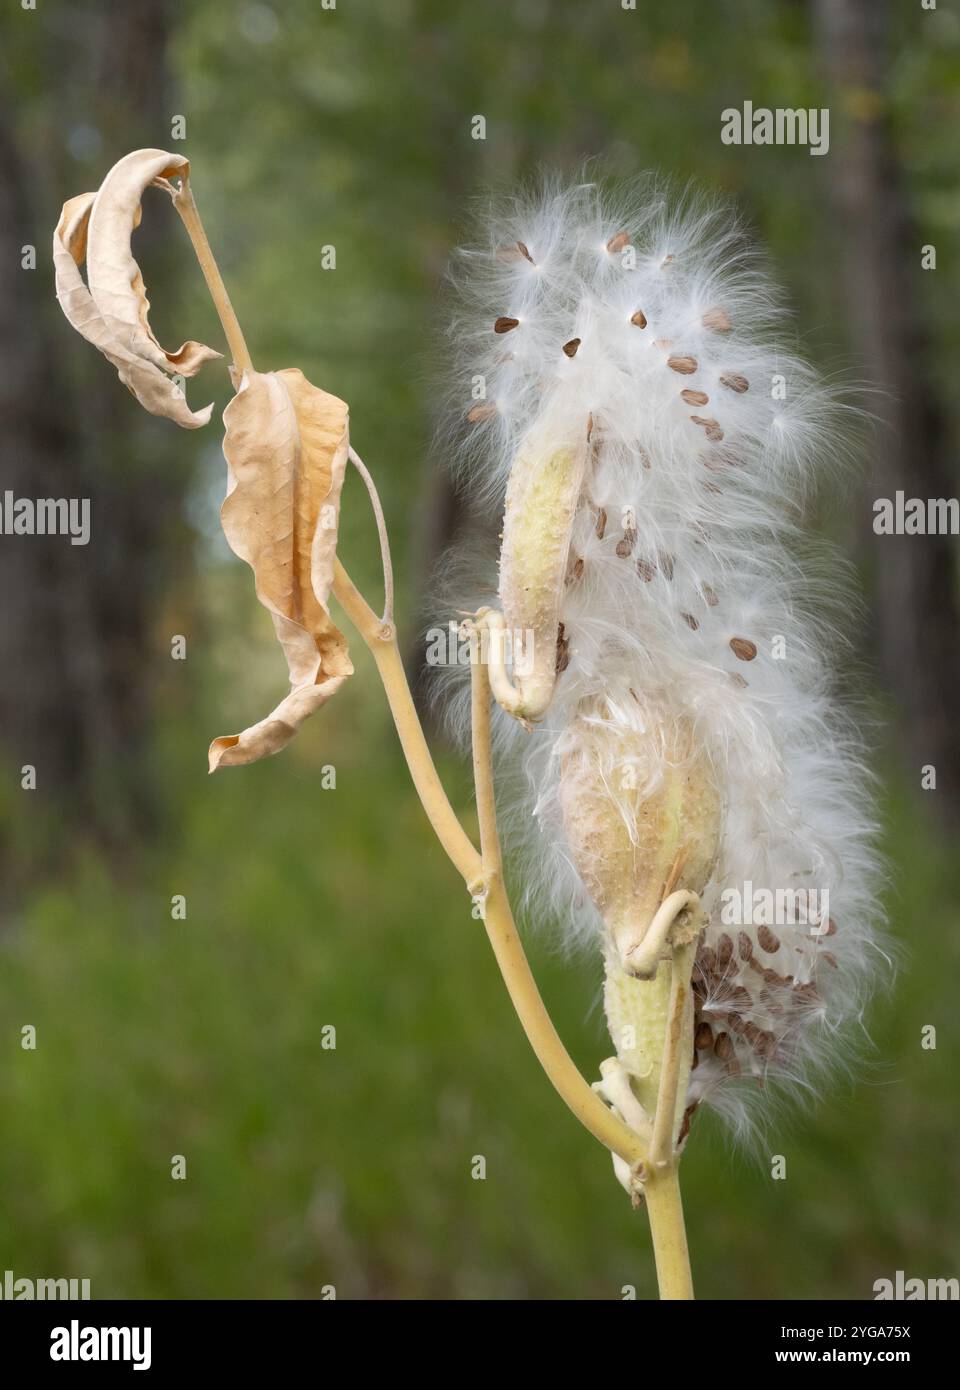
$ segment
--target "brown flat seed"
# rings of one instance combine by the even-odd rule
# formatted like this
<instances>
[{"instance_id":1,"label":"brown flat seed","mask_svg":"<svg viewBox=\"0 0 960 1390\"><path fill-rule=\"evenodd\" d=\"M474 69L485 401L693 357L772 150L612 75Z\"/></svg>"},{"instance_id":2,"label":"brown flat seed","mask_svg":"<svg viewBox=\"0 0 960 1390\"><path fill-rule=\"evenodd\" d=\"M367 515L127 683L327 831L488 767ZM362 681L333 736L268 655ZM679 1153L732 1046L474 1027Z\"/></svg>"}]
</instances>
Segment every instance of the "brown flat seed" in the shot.
<instances>
[{"instance_id":1,"label":"brown flat seed","mask_svg":"<svg viewBox=\"0 0 960 1390\"><path fill-rule=\"evenodd\" d=\"M713 948L705 946L700 949L697 959L697 963L705 974L712 974L716 967L716 954Z\"/></svg>"},{"instance_id":2,"label":"brown flat seed","mask_svg":"<svg viewBox=\"0 0 960 1390\"><path fill-rule=\"evenodd\" d=\"M641 446L637 446L637 452L643 468L647 470L651 469L651 460L646 450Z\"/></svg>"},{"instance_id":3,"label":"brown flat seed","mask_svg":"<svg viewBox=\"0 0 960 1390\"><path fill-rule=\"evenodd\" d=\"M637 561L637 571L641 579L645 582L651 582L655 576L656 572L656 567L647 560L641 559Z\"/></svg>"},{"instance_id":4,"label":"brown flat seed","mask_svg":"<svg viewBox=\"0 0 960 1390\"><path fill-rule=\"evenodd\" d=\"M711 417L704 417L697 415L692 415L690 420L704 429L707 436L711 441L717 442L723 439L724 433L717 420Z\"/></svg>"},{"instance_id":5,"label":"brown flat seed","mask_svg":"<svg viewBox=\"0 0 960 1390\"><path fill-rule=\"evenodd\" d=\"M752 955L752 942L749 934L741 930L738 934L738 945L740 958L745 961L750 959Z\"/></svg>"},{"instance_id":6,"label":"brown flat seed","mask_svg":"<svg viewBox=\"0 0 960 1390\"><path fill-rule=\"evenodd\" d=\"M718 605L719 599L712 587L705 583L700 586L700 591L704 600L709 607L714 607Z\"/></svg>"},{"instance_id":7,"label":"brown flat seed","mask_svg":"<svg viewBox=\"0 0 960 1390\"><path fill-rule=\"evenodd\" d=\"M751 959L750 966L761 975L767 984L777 989L791 986L793 982L793 975L782 976L772 969L759 964L755 959Z\"/></svg>"},{"instance_id":8,"label":"brown flat seed","mask_svg":"<svg viewBox=\"0 0 960 1390\"><path fill-rule=\"evenodd\" d=\"M596 525L596 535L598 539L603 539L605 532L607 521L607 513L604 508L600 508L597 516Z\"/></svg>"},{"instance_id":9,"label":"brown flat seed","mask_svg":"<svg viewBox=\"0 0 960 1390\"><path fill-rule=\"evenodd\" d=\"M738 451L727 446L723 448L713 448L703 459L705 466L713 470L718 471L727 467L741 467L744 462L742 454Z\"/></svg>"},{"instance_id":10,"label":"brown flat seed","mask_svg":"<svg viewBox=\"0 0 960 1390\"><path fill-rule=\"evenodd\" d=\"M574 338L566 342L562 347L563 353L569 358L573 358L576 354L582 340L579 338Z\"/></svg>"},{"instance_id":11,"label":"brown flat seed","mask_svg":"<svg viewBox=\"0 0 960 1390\"><path fill-rule=\"evenodd\" d=\"M667 366L678 373L687 375L692 374L697 371L698 367L697 359L688 355L676 355L667 358Z\"/></svg>"},{"instance_id":12,"label":"brown flat seed","mask_svg":"<svg viewBox=\"0 0 960 1390\"><path fill-rule=\"evenodd\" d=\"M751 661L756 658L758 649L756 645L748 639L739 636L731 638L729 644L731 649L738 658L743 661Z\"/></svg>"},{"instance_id":13,"label":"brown flat seed","mask_svg":"<svg viewBox=\"0 0 960 1390\"><path fill-rule=\"evenodd\" d=\"M724 1061L730 1060L734 1054L734 1046L732 1041L726 1032L721 1032L716 1039L714 1050L718 1058Z\"/></svg>"},{"instance_id":14,"label":"brown flat seed","mask_svg":"<svg viewBox=\"0 0 960 1390\"><path fill-rule=\"evenodd\" d=\"M748 683L744 677L738 673L728 673L731 682L740 688L748 688Z\"/></svg>"},{"instance_id":15,"label":"brown flat seed","mask_svg":"<svg viewBox=\"0 0 960 1390\"><path fill-rule=\"evenodd\" d=\"M569 663L569 642L564 635L564 624L561 622L558 626L557 647L555 669L557 675L561 674L567 667Z\"/></svg>"},{"instance_id":16,"label":"brown flat seed","mask_svg":"<svg viewBox=\"0 0 960 1390\"><path fill-rule=\"evenodd\" d=\"M697 1050L711 1050L713 1046L713 1034L710 1024L706 1022L701 1022L696 1029L695 1038L695 1046Z\"/></svg>"},{"instance_id":17,"label":"brown flat seed","mask_svg":"<svg viewBox=\"0 0 960 1390\"><path fill-rule=\"evenodd\" d=\"M594 424L593 414L592 412L588 414L586 434L586 438L589 443L593 432Z\"/></svg>"},{"instance_id":18,"label":"brown flat seed","mask_svg":"<svg viewBox=\"0 0 960 1390\"><path fill-rule=\"evenodd\" d=\"M749 382L745 377L739 374L725 374L720 377L721 384L727 388L737 393L745 393L749 388Z\"/></svg>"},{"instance_id":19,"label":"brown flat seed","mask_svg":"<svg viewBox=\"0 0 960 1390\"><path fill-rule=\"evenodd\" d=\"M681 393L681 399L687 404L693 406L702 406L707 404L709 400L709 396L703 391L688 389L684 389Z\"/></svg>"},{"instance_id":20,"label":"brown flat seed","mask_svg":"<svg viewBox=\"0 0 960 1390\"><path fill-rule=\"evenodd\" d=\"M826 931L822 934L825 936L831 936L837 933L837 925L834 919L832 917L828 919L828 923Z\"/></svg>"},{"instance_id":21,"label":"brown flat seed","mask_svg":"<svg viewBox=\"0 0 960 1390\"><path fill-rule=\"evenodd\" d=\"M582 557L578 557L573 567L573 577L578 580L581 578L584 572L585 565Z\"/></svg>"},{"instance_id":22,"label":"brown flat seed","mask_svg":"<svg viewBox=\"0 0 960 1390\"><path fill-rule=\"evenodd\" d=\"M613 254L618 253L630 244L630 237L628 232L624 230L620 230L607 241L606 246L607 251Z\"/></svg>"},{"instance_id":23,"label":"brown flat seed","mask_svg":"<svg viewBox=\"0 0 960 1390\"><path fill-rule=\"evenodd\" d=\"M647 319L643 311L638 309L631 316L630 323L642 329L647 326Z\"/></svg>"},{"instance_id":24,"label":"brown flat seed","mask_svg":"<svg viewBox=\"0 0 960 1390\"><path fill-rule=\"evenodd\" d=\"M774 1033L766 1030L760 1030L756 1042L757 1051L764 1057L769 1057L776 1051L776 1037Z\"/></svg>"},{"instance_id":25,"label":"brown flat seed","mask_svg":"<svg viewBox=\"0 0 960 1390\"><path fill-rule=\"evenodd\" d=\"M831 951L823 951L822 955L827 964L833 968L837 968L838 964L836 956Z\"/></svg>"},{"instance_id":26,"label":"brown flat seed","mask_svg":"<svg viewBox=\"0 0 960 1390\"><path fill-rule=\"evenodd\" d=\"M672 340L663 338L654 340L653 347L660 349L669 349L672 345Z\"/></svg>"},{"instance_id":27,"label":"brown flat seed","mask_svg":"<svg viewBox=\"0 0 960 1390\"><path fill-rule=\"evenodd\" d=\"M496 253L497 259L506 263L514 262L522 258L533 264L533 260L527 247L521 240L498 247Z\"/></svg>"},{"instance_id":28,"label":"brown flat seed","mask_svg":"<svg viewBox=\"0 0 960 1390\"><path fill-rule=\"evenodd\" d=\"M476 423L490 418L497 413L497 406L492 403L477 404L469 410L466 417L469 422Z\"/></svg>"},{"instance_id":29,"label":"brown flat seed","mask_svg":"<svg viewBox=\"0 0 960 1390\"><path fill-rule=\"evenodd\" d=\"M758 942L762 949L769 954L774 954L779 950L781 944L779 939L773 931L766 925L760 925L757 929L757 936Z\"/></svg>"},{"instance_id":30,"label":"brown flat seed","mask_svg":"<svg viewBox=\"0 0 960 1390\"><path fill-rule=\"evenodd\" d=\"M628 558L632 552L636 537L636 532L631 530L626 530L623 536L616 546L616 553L619 558Z\"/></svg>"},{"instance_id":31,"label":"brown flat seed","mask_svg":"<svg viewBox=\"0 0 960 1390\"><path fill-rule=\"evenodd\" d=\"M702 322L704 326L716 332L729 332L732 326L730 319L726 311L719 307L713 307L703 315Z\"/></svg>"},{"instance_id":32,"label":"brown flat seed","mask_svg":"<svg viewBox=\"0 0 960 1390\"><path fill-rule=\"evenodd\" d=\"M718 939L717 946L717 965L719 970L725 971L733 955L733 940L728 934L722 933Z\"/></svg>"},{"instance_id":33,"label":"brown flat seed","mask_svg":"<svg viewBox=\"0 0 960 1390\"><path fill-rule=\"evenodd\" d=\"M691 630L695 631L699 630L700 625L697 619L692 615L684 611L681 616Z\"/></svg>"},{"instance_id":34,"label":"brown flat seed","mask_svg":"<svg viewBox=\"0 0 960 1390\"><path fill-rule=\"evenodd\" d=\"M660 552L658 556L658 565L665 579L669 581L673 579L674 571L675 561L673 556L664 552Z\"/></svg>"},{"instance_id":35,"label":"brown flat seed","mask_svg":"<svg viewBox=\"0 0 960 1390\"><path fill-rule=\"evenodd\" d=\"M503 334L512 330L519 326L519 320L515 318L506 316L499 316L494 323L494 332L498 334Z\"/></svg>"}]
</instances>

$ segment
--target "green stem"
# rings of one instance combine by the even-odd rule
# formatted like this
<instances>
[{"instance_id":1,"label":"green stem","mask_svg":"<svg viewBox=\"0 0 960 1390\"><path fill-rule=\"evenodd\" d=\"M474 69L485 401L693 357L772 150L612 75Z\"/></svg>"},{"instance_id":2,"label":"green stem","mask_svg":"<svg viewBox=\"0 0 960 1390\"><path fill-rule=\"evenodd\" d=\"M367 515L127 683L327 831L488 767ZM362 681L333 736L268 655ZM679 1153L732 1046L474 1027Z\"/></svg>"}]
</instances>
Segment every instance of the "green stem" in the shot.
<instances>
[{"instance_id":1,"label":"green stem","mask_svg":"<svg viewBox=\"0 0 960 1390\"><path fill-rule=\"evenodd\" d=\"M664 1167L650 1169L644 1184L644 1194L649 1218L661 1299L673 1301L692 1300L694 1296L676 1160Z\"/></svg>"}]
</instances>

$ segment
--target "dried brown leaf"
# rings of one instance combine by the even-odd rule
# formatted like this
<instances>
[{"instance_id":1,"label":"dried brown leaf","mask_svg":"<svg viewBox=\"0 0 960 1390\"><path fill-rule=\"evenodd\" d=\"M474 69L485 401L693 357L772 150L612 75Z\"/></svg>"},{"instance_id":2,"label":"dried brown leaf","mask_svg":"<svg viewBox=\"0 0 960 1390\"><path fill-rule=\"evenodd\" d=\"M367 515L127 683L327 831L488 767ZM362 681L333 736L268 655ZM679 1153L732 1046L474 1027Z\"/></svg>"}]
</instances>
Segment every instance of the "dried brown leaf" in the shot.
<instances>
[{"instance_id":1,"label":"dried brown leaf","mask_svg":"<svg viewBox=\"0 0 960 1390\"><path fill-rule=\"evenodd\" d=\"M209 750L210 772L221 766L244 764L276 752L288 743L305 719L330 698L353 671L345 639L331 619L326 606L333 578L340 494L349 448L347 404L310 384L297 369L271 373L245 373L238 393L224 412L228 489L220 514L230 548L254 569L257 596L270 613L287 662L292 690L267 717L238 735L214 739Z\"/></svg>"},{"instance_id":2,"label":"dried brown leaf","mask_svg":"<svg viewBox=\"0 0 960 1390\"><path fill-rule=\"evenodd\" d=\"M150 413L166 416L187 429L207 424L213 405L191 412L180 387L169 378L176 375L193 376L205 362L222 355L202 344L189 340L174 352L166 352L157 341L148 322L149 307L139 266L131 254L130 237L140 220L140 198L150 183L189 176L189 162L183 157L156 150L141 150L127 156L111 169L97 194L84 194L65 203L53 240L53 249L57 296L67 320L115 366L122 381ZM86 261L87 283L82 278L79 267Z\"/></svg>"}]
</instances>

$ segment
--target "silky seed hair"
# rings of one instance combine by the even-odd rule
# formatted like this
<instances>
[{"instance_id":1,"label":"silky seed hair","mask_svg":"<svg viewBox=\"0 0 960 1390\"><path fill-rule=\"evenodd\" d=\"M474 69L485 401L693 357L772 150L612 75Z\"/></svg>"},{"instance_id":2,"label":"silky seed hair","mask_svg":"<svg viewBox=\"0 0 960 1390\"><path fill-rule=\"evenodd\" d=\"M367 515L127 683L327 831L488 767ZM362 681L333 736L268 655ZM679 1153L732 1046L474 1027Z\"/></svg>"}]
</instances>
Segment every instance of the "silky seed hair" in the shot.
<instances>
[{"instance_id":1,"label":"silky seed hair","mask_svg":"<svg viewBox=\"0 0 960 1390\"><path fill-rule=\"evenodd\" d=\"M644 749L639 775L652 794L673 765L677 729L688 730L711 771L722 807L717 863L701 897L707 915L694 968L695 1054L689 1102L706 1101L745 1124L756 1083L780 1079L797 1095L846 1059L874 976L890 969L881 945L880 877L861 712L838 700L854 663L842 623L855 608L850 570L833 547L803 530L803 514L824 474L849 475L854 412L789 347L783 301L730 209L650 179L611 188L585 182L569 188L551 179L485 212L478 241L456 257L448 448L478 516L502 512L508 477L525 439L564 431L587 442L587 464L572 526L556 636L556 687L547 711L529 732L501 714L496 721L501 816L507 847L516 853L525 918L550 924L570 944L603 943L601 913L573 863L560 784L585 709L609 728L602 777L617 802L620 746ZM750 889L830 895L826 921L739 921L730 896ZM443 612L497 603L494 541L479 562L485 572L462 587L468 543L459 543L446 569L463 594ZM466 732L467 704L456 696L446 701L450 722ZM627 817L636 799L618 799Z\"/></svg>"}]
</instances>

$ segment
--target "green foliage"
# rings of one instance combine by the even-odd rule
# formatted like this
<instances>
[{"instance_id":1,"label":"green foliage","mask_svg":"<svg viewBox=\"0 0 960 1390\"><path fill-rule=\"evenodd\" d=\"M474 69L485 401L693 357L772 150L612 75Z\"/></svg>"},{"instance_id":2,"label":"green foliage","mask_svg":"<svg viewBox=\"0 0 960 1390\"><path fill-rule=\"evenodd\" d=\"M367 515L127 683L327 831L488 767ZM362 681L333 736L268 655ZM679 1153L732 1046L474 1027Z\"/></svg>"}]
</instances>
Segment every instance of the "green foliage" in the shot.
<instances>
[{"instance_id":1,"label":"green foliage","mask_svg":"<svg viewBox=\"0 0 960 1390\"><path fill-rule=\"evenodd\" d=\"M385 727L360 735L367 718L343 704L280 759L207 779L202 762L207 728L179 728L164 751L183 820L179 844L156 852L134 885L111 880L96 861L81 866L69 886L39 894L0 953L0 1109L6 1118L0 1154L0 1264L22 1273L68 1273L92 1278L94 1297L315 1297L331 1282L341 1297L618 1297L625 1284L654 1294L646 1221L631 1213L604 1153L567 1113L541 1075L510 1008L479 922L428 828ZM958 960L957 872L902 812L890 829L890 843L911 868L895 903L895 928L909 944L909 968L866 1020L876 1043L866 1070L803 1115L775 1117L757 1151L733 1151L718 1123L698 1118L684 1164L685 1203L702 1297L870 1297L873 1279L900 1268L926 1273L953 1269L958 1187L949 1134L954 1118L952 1063L959 1038L951 991ZM588 1076L609 1051L596 1001L596 964L560 961L540 945L533 962L562 1034ZM336 790L319 789L329 749L336 749ZM938 1026L937 1050L920 1049L922 1025ZM37 1027L36 1051L17 1047L23 1025ZM786 1181L770 1179L771 1155L786 1156ZM172 895L187 897L186 921L170 918ZM186 1157L186 1181L170 1178L172 1157ZM471 1178L473 1156L486 1157L486 1180ZM324 1047L324 1027L336 1027L336 1050Z\"/></svg>"}]
</instances>

